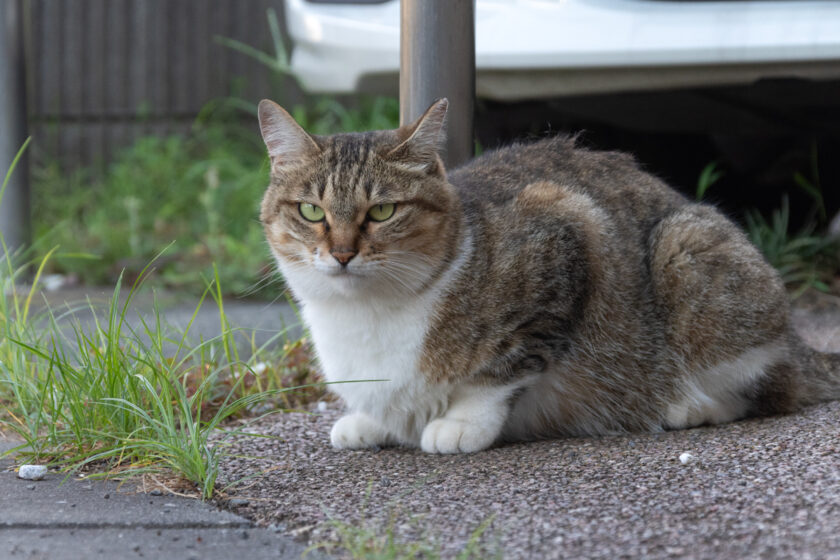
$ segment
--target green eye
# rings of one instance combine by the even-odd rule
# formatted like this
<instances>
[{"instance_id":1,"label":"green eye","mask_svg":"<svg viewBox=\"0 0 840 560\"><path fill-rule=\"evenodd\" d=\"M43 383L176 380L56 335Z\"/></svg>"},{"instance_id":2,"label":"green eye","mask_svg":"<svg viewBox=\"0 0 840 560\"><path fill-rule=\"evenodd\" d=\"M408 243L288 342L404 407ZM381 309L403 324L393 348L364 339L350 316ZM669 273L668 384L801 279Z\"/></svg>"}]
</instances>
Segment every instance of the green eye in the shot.
<instances>
[{"instance_id":1,"label":"green eye","mask_svg":"<svg viewBox=\"0 0 840 560\"><path fill-rule=\"evenodd\" d=\"M371 207L368 212L370 219L377 222L382 222L392 217L395 211L395 204L391 203L381 204Z\"/></svg>"},{"instance_id":2,"label":"green eye","mask_svg":"<svg viewBox=\"0 0 840 560\"><path fill-rule=\"evenodd\" d=\"M319 222L325 220L325 212L321 207L308 203L299 203L299 212L304 219L313 222Z\"/></svg>"}]
</instances>

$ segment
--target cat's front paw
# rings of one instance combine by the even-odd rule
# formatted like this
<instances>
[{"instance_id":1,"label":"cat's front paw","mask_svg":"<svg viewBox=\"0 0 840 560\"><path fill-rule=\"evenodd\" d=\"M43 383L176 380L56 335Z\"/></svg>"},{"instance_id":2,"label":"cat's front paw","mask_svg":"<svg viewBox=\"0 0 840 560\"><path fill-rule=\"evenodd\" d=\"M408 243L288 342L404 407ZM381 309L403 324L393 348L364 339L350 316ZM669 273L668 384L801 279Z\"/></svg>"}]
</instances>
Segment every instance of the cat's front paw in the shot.
<instances>
[{"instance_id":1,"label":"cat's front paw","mask_svg":"<svg viewBox=\"0 0 840 560\"><path fill-rule=\"evenodd\" d=\"M431 422L424 428L421 439L421 450L430 453L467 453L479 451L490 447L494 442L498 434L495 430L489 430L484 426L467 421L439 418Z\"/></svg>"},{"instance_id":2,"label":"cat's front paw","mask_svg":"<svg viewBox=\"0 0 840 560\"><path fill-rule=\"evenodd\" d=\"M370 417L361 413L353 413L340 418L334 425L331 431L331 444L338 449L362 449L388 444L388 434Z\"/></svg>"}]
</instances>

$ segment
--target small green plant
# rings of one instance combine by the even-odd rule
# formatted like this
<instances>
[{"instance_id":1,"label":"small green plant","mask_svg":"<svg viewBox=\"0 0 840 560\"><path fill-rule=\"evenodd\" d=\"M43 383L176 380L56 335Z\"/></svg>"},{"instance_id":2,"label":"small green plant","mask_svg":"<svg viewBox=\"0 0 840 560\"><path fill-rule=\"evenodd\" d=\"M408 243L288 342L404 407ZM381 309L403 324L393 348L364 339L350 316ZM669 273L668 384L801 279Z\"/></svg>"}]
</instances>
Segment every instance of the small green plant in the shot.
<instances>
[{"instance_id":1,"label":"small green plant","mask_svg":"<svg viewBox=\"0 0 840 560\"><path fill-rule=\"evenodd\" d=\"M812 141L809 155L810 171L810 179L798 171L794 173L793 180L798 187L811 197L814 203L814 211L819 222L823 226L827 221L827 213L824 200L819 172L818 157L818 151L816 141Z\"/></svg>"},{"instance_id":2,"label":"small green plant","mask_svg":"<svg viewBox=\"0 0 840 560\"><path fill-rule=\"evenodd\" d=\"M325 512L329 518L328 525L333 529L336 540L319 542L312 545L307 551L322 549L334 553L339 552L354 559L399 560L426 559L433 560L442 558L440 547L425 530L419 539L409 540L398 536L397 525L418 528L422 526L422 517L415 514L405 515L401 500L407 495L419 489L435 473L420 480L410 489L400 493L382 506L377 507L378 511L387 510L388 520L385 524L365 521L372 492L373 484L370 480L365 494L360 521L350 523L334 518L329 512ZM494 515L487 518L474 529L460 550L454 557L458 560L501 558L502 554L497 542L488 540L486 533L495 519Z\"/></svg>"},{"instance_id":3,"label":"small green plant","mask_svg":"<svg viewBox=\"0 0 840 560\"><path fill-rule=\"evenodd\" d=\"M290 339L285 329L260 348L251 339L250 358L240 359L237 332L225 314L219 273L215 267L189 323L183 330L167 327L156 302L150 318L128 319L132 301L151 271L151 263L139 272L126 296L121 275L104 312L89 302L56 314L48 305L36 303L40 279L57 248L51 249L39 260L17 266L0 238L3 249L0 261L0 429L16 433L25 443L13 451L22 457L73 470L95 466L101 474L119 476L158 472L174 473L193 484L202 498L209 498L213 492L226 437L242 433L242 428L225 433L223 423L241 414L298 404L298 399L320 396L305 341ZM218 308L221 335L198 343L190 340L190 329L202 305L209 298ZM23 272L28 264L36 270L30 287L21 291ZM25 143L6 175L0 197L24 149ZM79 314L89 314L93 323L82 324Z\"/></svg>"},{"instance_id":4,"label":"small green plant","mask_svg":"<svg viewBox=\"0 0 840 560\"><path fill-rule=\"evenodd\" d=\"M725 172L721 170L717 161L712 161L704 167L699 176L697 181L696 192L696 199L698 202L703 200L709 188L721 179L725 174Z\"/></svg>"},{"instance_id":5,"label":"small green plant","mask_svg":"<svg viewBox=\"0 0 840 560\"><path fill-rule=\"evenodd\" d=\"M361 131L396 128L399 122L399 107L398 100L392 97L380 96L375 97L361 96L355 98L349 103L330 96L308 96L303 103L295 104L289 111L300 125L309 132L315 134L331 134L339 132ZM272 8L267 8L267 19L272 41L272 52L263 51L245 43L227 37L215 36L215 41L263 64L283 86L288 79L296 81L282 36L276 11ZM233 105L244 109L252 114L256 114L256 105L242 99L233 99ZM285 89L280 86L276 96L278 100L283 98Z\"/></svg>"},{"instance_id":6,"label":"small green plant","mask_svg":"<svg viewBox=\"0 0 840 560\"><path fill-rule=\"evenodd\" d=\"M19 313L11 309L18 303L14 296L2 300L3 338L0 366L0 399L8 411L1 423L26 441L20 452L38 461L77 470L92 464L111 475L171 471L194 483L204 498L212 496L224 437L211 446L209 438L228 420L267 402L282 406L281 395L301 388L281 386L279 373L299 346L289 341L281 346L283 354L270 355L269 345L253 349L248 361L240 360L234 330L225 314L217 277L209 285L184 331L173 330L166 326L156 305L150 319L141 318L139 326L127 320L132 300L144 279L145 271L124 298L119 281L103 319L93 306L88 306L95 323L87 327L74 317L80 309L73 310L70 317L58 317L47 307L32 317L28 313L35 282ZM189 342L189 330L204 300L210 297L217 305L223 334L195 345ZM267 374L265 363L273 363ZM272 343L286 334L281 331Z\"/></svg>"},{"instance_id":7,"label":"small green plant","mask_svg":"<svg viewBox=\"0 0 840 560\"><path fill-rule=\"evenodd\" d=\"M396 532L396 516L392 514L385 526L372 527L364 523L348 523L333 519L328 524L334 529L339 540L335 543L318 543L311 549L323 549L333 553L340 553L353 559L366 560L412 560L417 559L436 560L444 557L439 547L431 537L410 541L400 539ZM485 542L485 534L495 517L490 517L476 527L471 534L468 540L453 558L457 560L482 560L494 558L502 559L501 550Z\"/></svg>"},{"instance_id":8,"label":"small green plant","mask_svg":"<svg viewBox=\"0 0 840 560\"><path fill-rule=\"evenodd\" d=\"M788 198L782 198L781 207L774 211L768 221L755 209L745 215L748 237L763 253L771 265L777 269L786 285L794 289L794 298L810 287L823 291L829 291L828 282L838 267L838 253L840 246L837 239L818 235L815 224L811 222L795 233L790 233L790 212Z\"/></svg>"}]
</instances>

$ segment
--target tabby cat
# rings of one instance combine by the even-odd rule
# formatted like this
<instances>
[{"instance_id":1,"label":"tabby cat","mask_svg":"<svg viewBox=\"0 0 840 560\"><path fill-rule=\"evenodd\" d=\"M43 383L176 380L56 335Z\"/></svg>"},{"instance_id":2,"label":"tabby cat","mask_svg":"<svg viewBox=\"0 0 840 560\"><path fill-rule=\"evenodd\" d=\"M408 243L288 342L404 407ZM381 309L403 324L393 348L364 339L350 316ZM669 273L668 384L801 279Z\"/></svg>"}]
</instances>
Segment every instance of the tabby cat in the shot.
<instances>
[{"instance_id":1,"label":"tabby cat","mask_svg":"<svg viewBox=\"0 0 840 560\"><path fill-rule=\"evenodd\" d=\"M330 430L334 447L353 449L391 445L417 446L430 453L474 452L503 441L663 430L727 422L750 415L785 413L811 403L840 398L840 355L823 354L807 348L791 329L787 296L780 278L738 228L712 206L692 202L637 167L630 155L578 148L573 138L557 137L492 151L448 173L440 158L448 103L444 98L433 104L416 122L396 130L317 136L307 134L281 107L266 99L259 104L260 128L271 160L271 182L262 202L261 221L279 268L300 304L327 381L344 400L350 410Z\"/></svg>"}]
</instances>

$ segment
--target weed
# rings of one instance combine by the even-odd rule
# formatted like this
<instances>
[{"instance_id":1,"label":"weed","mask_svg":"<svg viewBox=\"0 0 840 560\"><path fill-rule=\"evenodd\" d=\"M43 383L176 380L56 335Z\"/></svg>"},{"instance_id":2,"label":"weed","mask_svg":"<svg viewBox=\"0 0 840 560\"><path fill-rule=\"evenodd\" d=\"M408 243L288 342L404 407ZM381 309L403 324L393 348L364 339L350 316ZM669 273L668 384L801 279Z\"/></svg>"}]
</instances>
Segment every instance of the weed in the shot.
<instances>
[{"instance_id":1,"label":"weed","mask_svg":"<svg viewBox=\"0 0 840 560\"><path fill-rule=\"evenodd\" d=\"M329 527L333 529L336 542L324 541L313 544L308 550L323 549L332 553L339 552L347 554L353 559L406 560L421 558L433 560L443 557L439 546L427 532L421 529L422 517L415 514L405 515L401 500L410 493L418 490L427 481L426 477L409 490L405 491L388 501L383 507L378 505L377 510L387 510L388 520L384 525L378 522L374 525L364 520L370 503L373 485L372 481L368 483L360 521L349 523L334 518L327 512ZM466 542L454 557L459 560L502 558L501 550L497 542L489 542L486 533L495 519L494 515L487 518L474 529ZM400 536L399 531L405 527L414 532L421 531L421 538L409 539Z\"/></svg>"},{"instance_id":2,"label":"weed","mask_svg":"<svg viewBox=\"0 0 840 560\"><path fill-rule=\"evenodd\" d=\"M38 170L33 179L35 228L36 237L44 248L60 244L70 254L95 252L98 259L85 261L59 256L48 264L51 271L74 274L87 284L113 283L124 268L128 280L133 280L160 248L172 244L171 250L158 263L157 282L173 289L186 289L197 294L202 292L201 274L211 275L213 262L220 264L222 284L232 293L245 292L271 270L268 252L256 221L259 201L268 181L268 170L262 145L256 135L231 122L219 123L197 124L189 137L144 138L118 156L98 180L83 170L65 177L57 165L48 165ZM265 297L275 297L279 290L273 289Z\"/></svg>"},{"instance_id":3,"label":"weed","mask_svg":"<svg viewBox=\"0 0 840 560\"><path fill-rule=\"evenodd\" d=\"M828 282L838 267L838 251L840 247L836 238L821 236L815 233L816 225L812 222L808 223L798 232L790 233L790 214L788 198L782 198L781 207L773 212L770 220L765 219L756 209L745 215L748 237L763 253L771 265L778 270L785 284L790 288L794 289L793 296L797 296L810 287L823 291L829 291Z\"/></svg>"},{"instance_id":4,"label":"weed","mask_svg":"<svg viewBox=\"0 0 840 560\"><path fill-rule=\"evenodd\" d=\"M34 284L20 314L12 311L17 299L3 298L1 327L4 335L0 365L0 397L9 412L3 423L26 441L20 453L38 461L78 470L92 464L113 474L134 474L169 469L196 484L205 499L213 494L220 453L225 438L211 447L208 438L227 420L247 411L252 414L258 404L264 411L266 403L281 404L280 396L299 388L281 386L279 370L300 367L300 342L285 341L281 355L269 355L268 346L252 349L253 354L247 362L239 359L234 330L226 317L217 277L209 284L185 330L180 331L166 327L156 304L150 318L140 317L139 323L129 321L128 314L133 298L147 274L145 270L124 298L118 282L102 320L91 305L92 326L82 325L76 308L70 316L57 316L48 308L31 317L27 314ZM223 334L195 345L189 342L189 331L202 305L208 297L216 302ZM286 336L281 331L270 344ZM270 369L256 364L274 363ZM291 356L296 364L286 363Z\"/></svg>"},{"instance_id":5,"label":"weed","mask_svg":"<svg viewBox=\"0 0 840 560\"><path fill-rule=\"evenodd\" d=\"M717 161L713 161L705 166L698 177L696 189L696 199L698 202L703 200L708 189L721 179L725 174L725 172L721 170Z\"/></svg>"},{"instance_id":6,"label":"weed","mask_svg":"<svg viewBox=\"0 0 840 560\"><path fill-rule=\"evenodd\" d=\"M323 542L313 545L310 549L323 549L333 553L343 553L354 559L367 560L408 560L419 559L436 560L444 557L439 545L435 543L433 538L427 535L415 540L407 540L400 538L396 529L398 518L393 512L384 526L373 527L365 523L349 523L333 519L329 521L330 527L334 530L338 540L334 543ZM487 542L485 534L496 516L491 516L476 527L464 545L453 557L458 560L482 560L492 558L502 558L501 550ZM418 519L414 516L406 522L410 525L418 525Z\"/></svg>"},{"instance_id":7,"label":"weed","mask_svg":"<svg viewBox=\"0 0 840 560\"><path fill-rule=\"evenodd\" d=\"M36 264L32 286L23 292L18 289L24 267L16 266L4 246L0 274L0 400L3 406L0 426L21 436L25 443L14 451L33 460L71 469L81 469L92 465L113 475L172 471L194 483L203 498L212 496L225 438L242 432L236 429L211 446L209 438L227 420L242 413L293 402L286 396L299 388L283 386L289 375L312 391L310 362L304 341L290 339L285 329L259 349L253 343L249 360L240 359L235 330L225 314L219 275L215 269L185 330L166 327L156 302L150 318L129 321L130 304L151 270L147 264L124 296L121 276L103 316L90 302L57 315L50 307L35 302L41 276L56 249L49 250ZM194 345L189 338L190 329L205 299L212 299L218 308L221 335ZM85 326L79 317L86 310L92 319ZM6 176L6 185L25 144ZM279 354L269 348L281 341Z\"/></svg>"}]
</instances>

